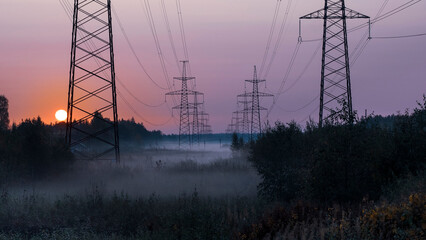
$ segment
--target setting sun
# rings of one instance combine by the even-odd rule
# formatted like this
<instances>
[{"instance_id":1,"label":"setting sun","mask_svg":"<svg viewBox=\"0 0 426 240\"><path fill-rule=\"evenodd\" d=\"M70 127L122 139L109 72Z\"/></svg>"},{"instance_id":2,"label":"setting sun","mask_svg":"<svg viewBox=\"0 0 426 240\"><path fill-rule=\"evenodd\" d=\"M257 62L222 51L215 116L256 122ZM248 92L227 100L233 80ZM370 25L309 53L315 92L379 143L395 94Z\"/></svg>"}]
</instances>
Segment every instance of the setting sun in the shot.
<instances>
[{"instance_id":1,"label":"setting sun","mask_svg":"<svg viewBox=\"0 0 426 240\"><path fill-rule=\"evenodd\" d=\"M67 112L64 110L58 110L55 114L56 119L61 122L66 120L67 118Z\"/></svg>"}]
</instances>

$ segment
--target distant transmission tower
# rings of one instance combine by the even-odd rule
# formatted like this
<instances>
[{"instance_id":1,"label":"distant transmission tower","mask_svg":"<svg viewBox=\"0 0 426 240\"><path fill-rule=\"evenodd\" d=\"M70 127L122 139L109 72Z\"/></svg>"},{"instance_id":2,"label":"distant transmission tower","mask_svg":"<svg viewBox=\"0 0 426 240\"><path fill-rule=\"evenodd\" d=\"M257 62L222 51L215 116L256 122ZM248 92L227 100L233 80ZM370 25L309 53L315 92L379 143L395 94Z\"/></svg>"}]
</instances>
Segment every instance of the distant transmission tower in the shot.
<instances>
[{"instance_id":1,"label":"distant transmission tower","mask_svg":"<svg viewBox=\"0 0 426 240\"><path fill-rule=\"evenodd\" d=\"M172 108L179 110L180 114L179 133L179 147L190 147L192 143L191 130L191 120L190 116L196 114L196 118L198 119L198 109L194 109L198 106L198 103L189 103L189 95L194 96L201 95L201 93L188 89L188 81L196 79L194 77L187 77L187 65L188 61L181 61L183 64L182 77L177 77L173 78L182 82L181 90L173 91L165 94L168 96L180 96L180 104Z\"/></svg>"},{"instance_id":2,"label":"distant transmission tower","mask_svg":"<svg viewBox=\"0 0 426 240\"><path fill-rule=\"evenodd\" d=\"M246 82L252 83L252 92L250 93L246 93L238 95L238 97L250 97L251 99L251 106L250 110L251 114L251 121L250 138L253 139L255 134L257 134L262 133L261 124L261 111L264 110L268 110L265 108L260 106L260 97L273 97L273 95L267 93L259 92L259 83L267 81L258 79L256 66L254 66L254 70L253 79L251 80L246 80Z\"/></svg>"},{"instance_id":3,"label":"distant transmission tower","mask_svg":"<svg viewBox=\"0 0 426 240\"><path fill-rule=\"evenodd\" d=\"M200 112L199 110L201 105L205 104L204 103L204 94L196 91L193 91L194 98L194 102L190 104L190 108L192 112L190 110L190 114L192 117L192 132L191 137L192 143L200 144L201 125ZM203 97L202 101L200 103L199 96Z\"/></svg>"},{"instance_id":4,"label":"distant transmission tower","mask_svg":"<svg viewBox=\"0 0 426 240\"><path fill-rule=\"evenodd\" d=\"M249 134L250 132L250 124L249 115L250 111L249 104L252 102L247 99L247 95L245 95L242 100L238 100L238 103L242 104L243 108L243 109L239 111L242 116L241 125L240 129L242 134ZM247 93L246 91L245 94Z\"/></svg>"},{"instance_id":5,"label":"distant transmission tower","mask_svg":"<svg viewBox=\"0 0 426 240\"><path fill-rule=\"evenodd\" d=\"M349 123L353 122L353 116L350 73L349 56L346 19L370 18L369 17L345 7L345 0L325 0L325 8L304 16L299 19L324 19L323 34L322 68L321 75L320 111L319 112L319 126L323 126L323 122L331 119L345 111L344 113ZM324 114L324 110L328 112Z\"/></svg>"},{"instance_id":6,"label":"distant transmission tower","mask_svg":"<svg viewBox=\"0 0 426 240\"><path fill-rule=\"evenodd\" d=\"M209 124L209 114L203 111L201 111L200 114L201 130L201 134L203 135L210 134L212 133L211 126Z\"/></svg>"},{"instance_id":7,"label":"distant transmission tower","mask_svg":"<svg viewBox=\"0 0 426 240\"><path fill-rule=\"evenodd\" d=\"M120 162L117 105L112 28L111 0L74 0L74 6L72 40L68 101L68 112L66 136L67 143L80 159L108 159L112 158L110 153L114 152L116 162Z\"/></svg>"},{"instance_id":8,"label":"distant transmission tower","mask_svg":"<svg viewBox=\"0 0 426 240\"><path fill-rule=\"evenodd\" d=\"M233 125L234 127L234 132L237 133L241 133L242 122L241 113L240 111L234 111L233 114L232 120L232 124L235 124Z\"/></svg>"}]
</instances>

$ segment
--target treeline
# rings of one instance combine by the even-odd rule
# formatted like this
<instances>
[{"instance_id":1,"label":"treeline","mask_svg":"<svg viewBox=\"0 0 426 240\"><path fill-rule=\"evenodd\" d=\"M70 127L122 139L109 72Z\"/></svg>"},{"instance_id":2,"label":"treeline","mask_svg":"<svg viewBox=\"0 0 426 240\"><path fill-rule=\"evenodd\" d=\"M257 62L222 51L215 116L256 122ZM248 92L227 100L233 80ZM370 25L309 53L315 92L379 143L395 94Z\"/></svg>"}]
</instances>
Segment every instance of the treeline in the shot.
<instances>
[{"instance_id":1,"label":"treeline","mask_svg":"<svg viewBox=\"0 0 426 240\"><path fill-rule=\"evenodd\" d=\"M54 134L51 127L43 123L39 117L35 119L29 119L25 120L18 125L14 124L11 129L1 129L0 134L0 184L11 181L42 178L54 174L58 174L66 170L73 163L73 156L65 144L64 137Z\"/></svg>"},{"instance_id":2,"label":"treeline","mask_svg":"<svg viewBox=\"0 0 426 240\"><path fill-rule=\"evenodd\" d=\"M8 101L6 97L0 95L0 185L9 182L23 181L48 177L63 173L68 170L74 161L74 157L72 152L65 143L65 135L66 127L65 123L45 124L40 117L32 119L27 119L17 124L13 124L9 127ZM132 118L131 120L119 120L119 126L121 145L123 149L128 149L142 146L150 141L155 141L161 139L162 135L161 131L148 131L142 123L138 123ZM97 117L89 121L82 123L87 130L99 128L102 123Z\"/></svg>"},{"instance_id":3,"label":"treeline","mask_svg":"<svg viewBox=\"0 0 426 240\"><path fill-rule=\"evenodd\" d=\"M283 200L308 199L324 202L357 202L363 199L375 200L379 198L383 188L397 179L410 175L424 174L426 162L426 96L413 113L401 114L387 118L369 117L357 120L355 124L333 123L328 123L321 128L312 122L308 123L304 129L294 122L287 124L278 123L269 129L250 145L250 154L249 158L263 179L259 186L259 194L271 200ZM386 123L380 122L386 118Z\"/></svg>"},{"instance_id":4,"label":"treeline","mask_svg":"<svg viewBox=\"0 0 426 240\"><path fill-rule=\"evenodd\" d=\"M148 131L143 124L136 122L134 118L129 119L131 120L126 120L122 119L118 121L119 136L121 147L133 147L137 146L139 147L148 143L161 140L163 136L161 131L156 130L152 131ZM95 111L94 116L91 120L84 121L77 124L78 129L84 130L85 132L92 133L105 129L111 126L111 119L103 117L101 113ZM83 135L77 131L74 131L74 135L78 139L86 137L86 135ZM62 125L64 124L57 124L52 127L57 131L61 131ZM102 136L113 139L113 132L111 131Z\"/></svg>"}]
</instances>

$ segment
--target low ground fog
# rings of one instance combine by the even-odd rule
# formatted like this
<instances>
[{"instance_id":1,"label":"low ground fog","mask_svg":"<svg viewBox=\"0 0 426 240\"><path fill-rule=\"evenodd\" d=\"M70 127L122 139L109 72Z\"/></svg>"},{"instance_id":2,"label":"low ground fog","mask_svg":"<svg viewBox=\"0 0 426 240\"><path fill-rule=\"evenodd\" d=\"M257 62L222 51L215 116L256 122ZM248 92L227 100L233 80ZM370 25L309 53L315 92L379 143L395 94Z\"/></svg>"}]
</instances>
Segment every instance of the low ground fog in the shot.
<instances>
[{"instance_id":1,"label":"low ground fog","mask_svg":"<svg viewBox=\"0 0 426 240\"><path fill-rule=\"evenodd\" d=\"M171 197L183 194L191 194L197 191L200 196L211 197L242 196L256 196L256 187L260 180L256 172L243 157L233 155L228 146L221 146L217 144L203 144L190 150L180 150L174 145L169 143L159 146L123 151L120 165L107 161L95 161L91 162L77 161L70 172L57 176L53 176L43 180L36 180L30 183L15 184L8 189L9 193L16 196L24 194L37 194L47 198L55 199L64 195L82 194L95 191L106 194L119 193L127 194L132 197L142 197L154 194L163 197Z\"/></svg>"}]
</instances>

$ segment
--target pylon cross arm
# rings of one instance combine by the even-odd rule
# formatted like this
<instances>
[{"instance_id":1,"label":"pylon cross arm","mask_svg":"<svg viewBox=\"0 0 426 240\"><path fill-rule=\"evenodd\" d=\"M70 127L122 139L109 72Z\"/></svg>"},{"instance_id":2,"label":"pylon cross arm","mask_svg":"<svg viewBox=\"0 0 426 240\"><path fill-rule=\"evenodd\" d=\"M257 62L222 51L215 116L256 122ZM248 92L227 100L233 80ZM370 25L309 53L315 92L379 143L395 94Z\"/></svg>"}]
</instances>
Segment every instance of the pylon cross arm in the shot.
<instances>
[{"instance_id":1,"label":"pylon cross arm","mask_svg":"<svg viewBox=\"0 0 426 240\"><path fill-rule=\"evenodd\" d=\"M362 14L354 10L347 8L346 9L346 13L345 11L346 18L352 19L365 18L370 18L369 16Z\"/></svg>"},{"instance_id":2,"label":"pylon cross arm","mask_svg":"<svg viewBox=\"0 0 426 240\"><path fill-rule=\"evenodd\" d=\"M324 18L331 19L342 19L342 15L340 14L334 15L327 15L329 16L325 17L325 9L320 9L320 10L310 13L304 16L300 17L300 19L326 19ZM371 18L354 10L347 8L345 8L345 18L350 19L367 18Z\"/></svg>"},{"instance_id":3,"label":"pylon cross arm","mask_svg":"<svg viewBox=\"0 0 426 240\"><path fill-rule=\"evenodd\" d=\"M300 17L300 19L324 19L325 14L324 16L325 10L323 9L319 9L321 10L318 10L314 12L308 14L304 16Z\"/></svg>"}]
</instances>

